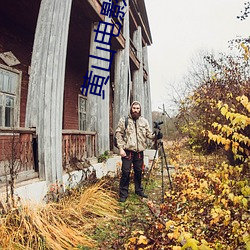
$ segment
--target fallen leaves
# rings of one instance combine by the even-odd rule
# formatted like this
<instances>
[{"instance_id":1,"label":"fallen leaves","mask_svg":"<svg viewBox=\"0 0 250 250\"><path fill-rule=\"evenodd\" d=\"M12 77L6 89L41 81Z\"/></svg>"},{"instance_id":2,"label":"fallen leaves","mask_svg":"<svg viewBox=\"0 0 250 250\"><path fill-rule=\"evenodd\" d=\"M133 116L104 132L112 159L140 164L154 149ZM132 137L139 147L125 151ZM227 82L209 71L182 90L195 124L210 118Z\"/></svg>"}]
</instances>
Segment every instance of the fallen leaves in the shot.
<instances>
[{"instance_id":1,"label":"fallen leaves","mask_svg":"<svg viewBox=\"0 0 250 250\"><path fill-rule=\"evenodd\" d=\"M250 221L249 210L250 206L249 187L249 181L242 173L242 168L229 166L225 162L215 167L187 165L179 166L177 172L172 176L174 188L166 192L164 202L161 206L161 210L160 215L169 219L164 223L160 219L152 224L148 231L136 236L130 240L130 249L140 249L141 245L149 249L169 249L178 250L189 249L198 250L225 249L230 250L247 248L245 249L250 249ZM149 207L153 208L153 203L148 202ZM133 244L137 248L131 248Z\"/></svg>"}]
</instances>

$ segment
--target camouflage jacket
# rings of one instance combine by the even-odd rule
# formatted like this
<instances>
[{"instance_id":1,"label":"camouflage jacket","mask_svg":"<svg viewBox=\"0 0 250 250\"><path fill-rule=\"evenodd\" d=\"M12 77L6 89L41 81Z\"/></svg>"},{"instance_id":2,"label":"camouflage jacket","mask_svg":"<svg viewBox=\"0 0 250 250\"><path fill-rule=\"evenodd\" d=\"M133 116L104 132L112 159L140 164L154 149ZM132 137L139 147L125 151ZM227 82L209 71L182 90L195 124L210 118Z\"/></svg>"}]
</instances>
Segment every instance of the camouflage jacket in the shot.
<instances>
[{"instance_id":1,"label":"camouflage jacket","mask_svg":"<svg viewBox=\"0 0 250 250\"><path fill-rule=\"evenodd\" d=\"M132 119L131 115L129 115L127 127L126 132L125 129L125 117L121 118L119 121L118 126L115 132L115 135L117 140L118 148L121 148L138 152L144 151L147 147L147 138L152 140L156 137L153 135L148 122L146 119L141 116L139 117L136 121Z\"/></svg>"}]
</instances>

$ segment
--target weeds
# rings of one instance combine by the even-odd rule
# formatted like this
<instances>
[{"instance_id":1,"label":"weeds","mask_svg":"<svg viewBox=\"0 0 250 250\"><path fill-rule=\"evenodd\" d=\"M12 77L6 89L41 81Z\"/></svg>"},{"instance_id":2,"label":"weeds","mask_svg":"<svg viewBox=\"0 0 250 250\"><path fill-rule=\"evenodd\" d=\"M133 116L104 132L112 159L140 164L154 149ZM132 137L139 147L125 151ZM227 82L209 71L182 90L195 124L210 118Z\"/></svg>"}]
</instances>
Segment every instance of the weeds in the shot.
<instances>
[{"instance_id":1,"label":"weeds","mask_svg":"<svg viewBox=\"0 0 250 250\"><path fill-rule=\"evenodd\" d=\"M88 237L88 231L96 222L96 217L102 223L106 223L112 219L114 220L120 217L117 212L119 208L112 192L103 189L104 183L100 182L83 190L72 190L70 196L64 197L57 203L50 203L43 206L32 206L29 204L24 205L12 210L7 214L0 218L0 248L3 249L63 249L77 249L77 247L88 247L93 250L96 244L95 240Z\"/></svg>"}]
</instances>

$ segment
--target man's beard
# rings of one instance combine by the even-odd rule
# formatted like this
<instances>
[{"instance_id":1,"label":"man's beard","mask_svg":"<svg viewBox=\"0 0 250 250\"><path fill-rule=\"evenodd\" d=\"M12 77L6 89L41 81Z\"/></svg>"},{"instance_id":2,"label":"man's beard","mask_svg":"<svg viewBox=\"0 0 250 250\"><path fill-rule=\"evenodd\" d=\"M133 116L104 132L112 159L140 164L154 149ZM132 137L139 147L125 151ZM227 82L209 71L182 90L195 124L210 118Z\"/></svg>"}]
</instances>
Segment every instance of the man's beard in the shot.
<instances>
[{"instance_id":1,"label":"man's beard","mask_svg":"<svg viewBox=\"0 0 250 250\"><path fill-rule=\"evenodd\" d=\"M131 115L133 119L133 120L137 120L140 116L141 115L137 112L133 112Z\"/></svg>"}]
</instances>

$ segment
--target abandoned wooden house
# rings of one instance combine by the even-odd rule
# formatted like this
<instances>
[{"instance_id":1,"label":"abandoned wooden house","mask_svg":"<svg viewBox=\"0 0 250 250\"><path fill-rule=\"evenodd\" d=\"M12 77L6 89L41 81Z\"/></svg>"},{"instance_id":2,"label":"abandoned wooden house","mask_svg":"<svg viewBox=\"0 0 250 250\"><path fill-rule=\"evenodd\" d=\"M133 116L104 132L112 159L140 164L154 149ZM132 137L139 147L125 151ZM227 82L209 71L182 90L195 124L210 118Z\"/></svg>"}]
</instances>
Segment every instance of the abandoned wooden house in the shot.
<instances>
[{"instance_id":1,"label":"abandoned wooden house","mask_svg":"<svg viewBox=\"0 0 250 250\"><path fill-rule=\"evenodd\" d=\"M128 114L130 103L134 100L138 100L142 103L144 116L151 122L151 109L149 71L147 49L152 41L144 0L113 0L114 4L119 5L124 13L122 18L102 14L102 7L105 2L107 6L112 1L88 0L2 0L0 7L0 155L0 184L4 183L9 166L18 163L19 178L20 182L32 178L39 178L49 184L62 180L65 168L69 164L71 159L90 158L98 156L106 150L113 150L113 132L120 117ZM81 86L85 82L83 78L87 71L93 70L91 66L107 67L107 61L95 58L103 56L103 52L97 49L98 44L95 40L96 31L100 21L113 24L114 32L110 45L105 45L106 50L115 51L113 60L108 71L98 71L99 75L105 77L109 76L107 84L103 86L106 98L92 94L82 95Z\"/></svg>"}]
</instances>

